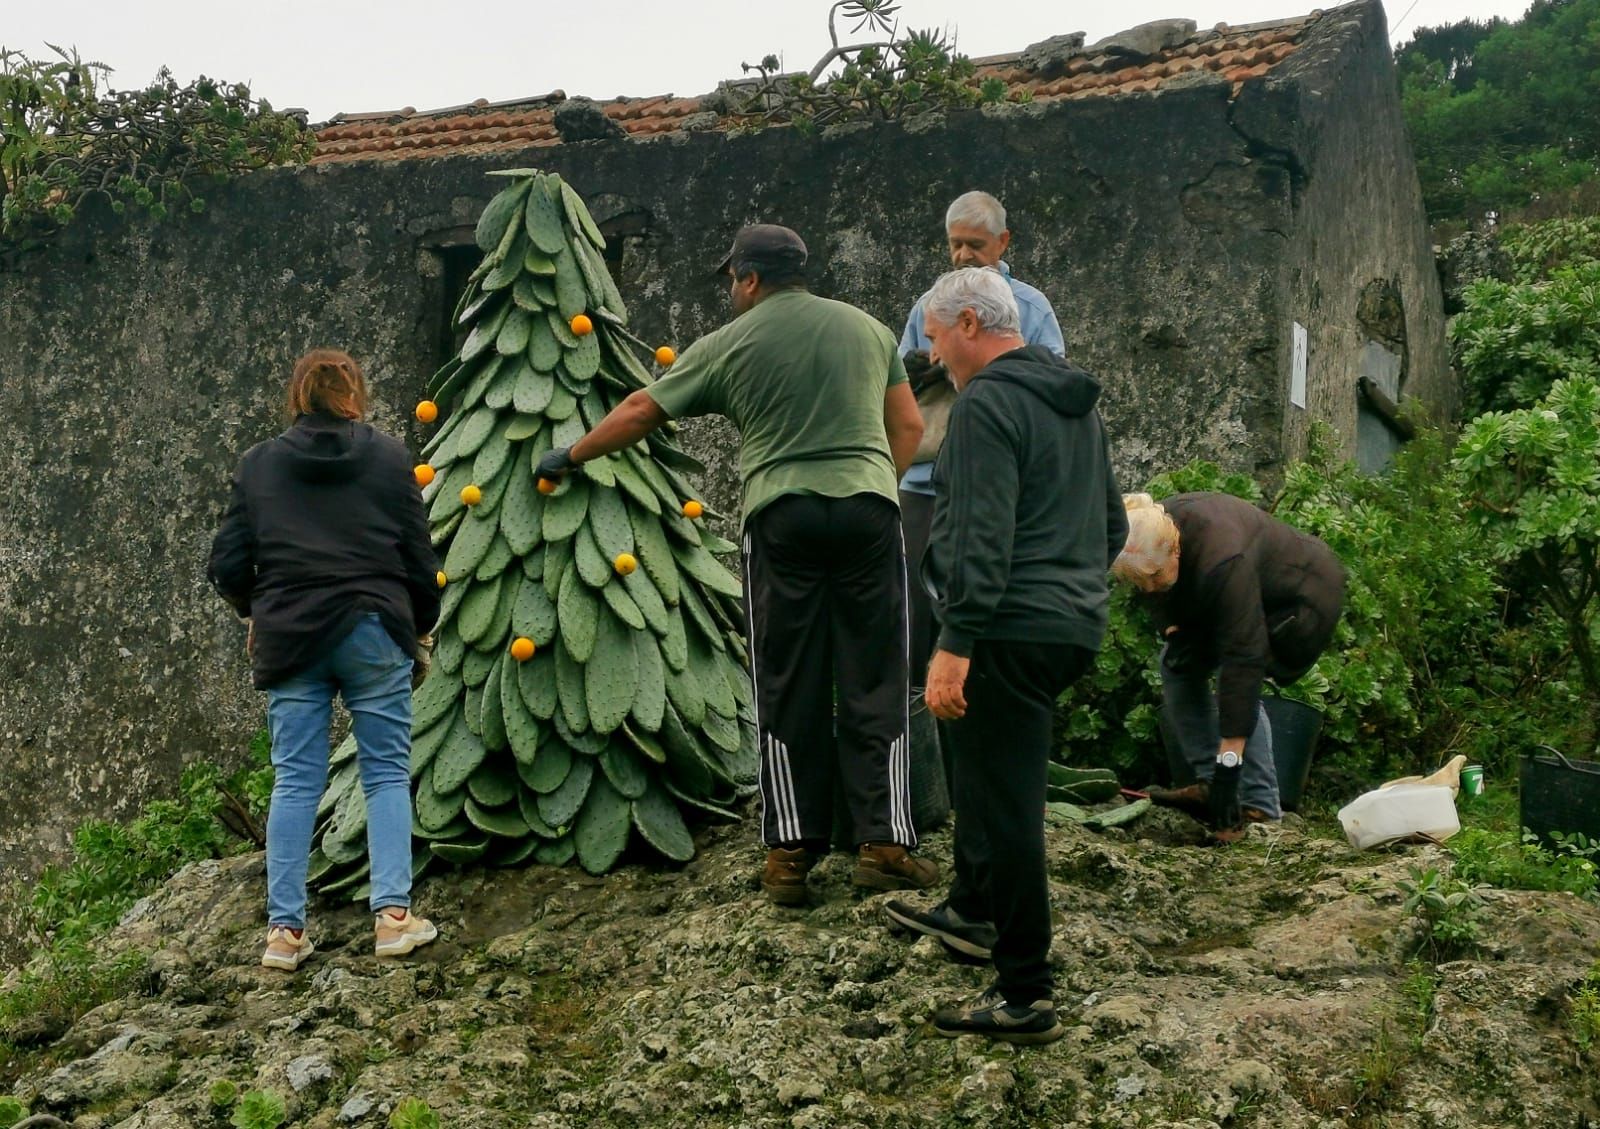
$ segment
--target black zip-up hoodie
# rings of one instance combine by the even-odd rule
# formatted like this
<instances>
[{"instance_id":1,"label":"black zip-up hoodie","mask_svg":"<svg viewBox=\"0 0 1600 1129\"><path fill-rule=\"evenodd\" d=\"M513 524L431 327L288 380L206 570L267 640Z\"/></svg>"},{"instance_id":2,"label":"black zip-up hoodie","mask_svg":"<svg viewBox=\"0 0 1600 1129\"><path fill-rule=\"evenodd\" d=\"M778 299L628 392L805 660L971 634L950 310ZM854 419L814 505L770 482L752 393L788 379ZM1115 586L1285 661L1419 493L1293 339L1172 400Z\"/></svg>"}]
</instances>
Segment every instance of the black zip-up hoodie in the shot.
<instances>
[{"instance_id":1,"label":"black zip-up hoodie","mask_svg":"<svg viewBox=\"0 0 1600 1129\"><path fill-rule=\"evenodd\" d=\"M289 430L248 450L235 474L230 501L212 548L208 578L235 610L254 621L253 683L264 690L312 664L326 648L344 638L361 614L376 611L388 633L408 655L415 652L417 636L433 627L440 610L436 555L432 549L424 507L406 446L369 425L319 412L300 416Z\"/></svg>"},{"instance_id":2,"label":"black zip-up hoodie","mask_svg":"<svg viewBox=\"0 0 1600 1129\"><path fill-rule=\"evenodd\" d=\"M938 648L967 658L978 639L1070 644L1098 650L1107 625L1108 566L1125 545L1128 526L1097 405L1101 387L1092 377L1039 345L1004 353L972 378L956 401L933 477L936 496L931 536L921 569L942 625Z\"/></svg>"}]
</instances>

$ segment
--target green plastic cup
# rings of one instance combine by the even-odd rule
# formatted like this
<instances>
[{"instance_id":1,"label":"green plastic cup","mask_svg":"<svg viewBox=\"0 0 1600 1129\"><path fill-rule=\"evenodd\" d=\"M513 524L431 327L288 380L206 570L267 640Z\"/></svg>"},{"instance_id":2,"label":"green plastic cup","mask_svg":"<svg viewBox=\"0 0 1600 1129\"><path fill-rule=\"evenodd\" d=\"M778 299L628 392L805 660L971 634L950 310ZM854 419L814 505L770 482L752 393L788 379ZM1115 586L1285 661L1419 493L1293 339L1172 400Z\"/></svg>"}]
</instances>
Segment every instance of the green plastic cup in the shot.
<instances>
[{"instance_id":1,"label":"green plastic cup","mask_svg":"<svg viewBox=\"0 0 1600 1129\"><path fill-rule=\"evenodd\" d=\"M1470 764L1463 767L1460 778L1461 788L1464 795L1470 799L1476 798L1482 795L1484 788L1483 766L1475 764Z\"/></svg>"}]
</instances>

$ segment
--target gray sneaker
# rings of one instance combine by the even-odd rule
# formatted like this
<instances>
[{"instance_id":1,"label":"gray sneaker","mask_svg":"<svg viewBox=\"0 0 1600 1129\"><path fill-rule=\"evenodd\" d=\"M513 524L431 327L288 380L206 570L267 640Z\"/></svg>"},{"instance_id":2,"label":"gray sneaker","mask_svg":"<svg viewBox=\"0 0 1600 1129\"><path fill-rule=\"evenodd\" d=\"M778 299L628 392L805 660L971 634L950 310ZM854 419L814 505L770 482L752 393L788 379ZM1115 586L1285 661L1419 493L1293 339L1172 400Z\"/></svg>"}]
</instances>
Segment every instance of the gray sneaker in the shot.
<instances>
[{"instance_id":1,"label":"gray sneaker","mask_svg":"<svg viewBox=\"0 0 1600 1129\"><path fill-rule=\"evenodd\" d=\"M995 926L988 922L967 920L953 910L946 899L928 909L921 909L896 898L885 903L885 915L893 923L901 927L936 938L955 955L980 962L992 960L992 950L998 938Z\"/></svg>"},{"instance_id":2,"label":"gray sneaker","mask_svg":"<svg viewBox=\"0 0 1600 1129\"><path fill-rule=\"evenodd\" d=\"M950 1038L971 1034L1020 1045L1041 1045L1053 1042L1063 1037L1064 1029L1058 1020L1052 1001L1046 999L1036 1000L1025 1006L1008 1004L996 985L968 1005L940 1008L932 1019L937 1034Z\"/></svg>"}]
</instances>

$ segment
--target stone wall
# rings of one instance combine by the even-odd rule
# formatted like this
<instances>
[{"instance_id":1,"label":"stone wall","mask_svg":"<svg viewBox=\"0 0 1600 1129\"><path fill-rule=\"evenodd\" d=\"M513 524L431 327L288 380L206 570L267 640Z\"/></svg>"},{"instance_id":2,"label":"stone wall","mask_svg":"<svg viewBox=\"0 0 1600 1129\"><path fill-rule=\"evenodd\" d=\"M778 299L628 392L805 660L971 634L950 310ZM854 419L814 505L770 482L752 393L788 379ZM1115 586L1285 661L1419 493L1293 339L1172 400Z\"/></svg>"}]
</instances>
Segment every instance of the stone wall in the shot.
<instances>
[{"instance_id":1,"label":"stone wall","mask_svg":"<svg viewBox=\"0 0 1600 1129\"><path fill-rule=\"evenodd\" d=\"M1445 339L1442 297L1410 144L1405 131L1383 9L1377 5L1350 5L1315 25L1307 42L1260 85L1243 90L1233 113L1235 127L1266 155L1284 155L1296 193L1294 227L1286 233L1284 288L1279 327L1283 450L1290 459L1304 453L1313 420L1327 421L1342 438L1346 453L1360 453L1363 465L1374 470L1399 443L1398 436L1365 404L1356 386L1363 375L1376 381L1391 401L1416 398L1441 421L1453 416L1458 402ZM1305 326L1309 343L1306 408L1288 406L1289 324Z\"/></svg>"},{"instance_id":2,"label":"stone wall","mask_svg":"<svg viewBox=\"0 0 1600 1129\"><path fill-rule=\"evenodd\" d=\"M205 556L237 455L281 426L280 395L294 357L316 344L347 347L367 364L378 424L420 441L405 417L445 347L445 319L475 217L498 184L486 171L534 163L567 177L621 241L620 282L642 337L682 345L726 318L725 295L710 273L739 223L763 218L795 226L812 246L815 290L857 303L899 330L906 309L943 266L941 219L947 200L973 186L997 193L1010 207L1014 271L1053 298L1072 357L1101 376L1120 468L1128 484L1200 455L1240 470L1272 471L1299 433L1283 424L1288 272L1301 270L1296 293L1347 268L1306 223L1355 225L1365 257L1422 223L1413 176L1389 162L1350 173L1344 153L1261 160L1261 145L1239 129L1226 82L1202 80L1136 96L984 110L902 126L857 127L806 139L787 129L755 134L681 133L644 141L597 141L490 157L358 162L258 173L210 196L207 212L158 225L90 214L59 238L0 273L0 474L9 485L0 519L0 685L0 869L60 847L85 814L125 815L196 756L233 760L262 719L262 699L249 688L239 627L203 583ZM1437 287L1407 295L1413 388L1433 389L1442 378ZM712 465L707 498L730 508L733 474L720 426L695 424L690 438ZM1393 99L1393 84L1373 83L1370 45L1355 72L1359 99ZM1349 425L1331 374L1312 410ZM1368 207L1337 211L1352 177L1363 181ZM1359 277L1375 276L1412 269L1362 261ZM1296 162L1311 171L1307 189L1282 170Z\"/></svg>"}]
</instances>

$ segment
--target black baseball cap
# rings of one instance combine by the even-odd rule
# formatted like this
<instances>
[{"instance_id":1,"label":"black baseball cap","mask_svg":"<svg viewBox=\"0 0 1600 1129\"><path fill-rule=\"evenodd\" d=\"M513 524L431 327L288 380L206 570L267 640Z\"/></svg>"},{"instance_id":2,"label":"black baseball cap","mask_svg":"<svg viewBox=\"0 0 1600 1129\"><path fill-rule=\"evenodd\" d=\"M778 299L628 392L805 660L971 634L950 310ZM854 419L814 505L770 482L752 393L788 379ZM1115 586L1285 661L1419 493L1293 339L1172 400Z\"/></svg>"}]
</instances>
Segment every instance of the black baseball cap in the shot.
<instances>
[{"instance_id":1,"label":"black baseball cap","mask_svg":"<svg viewBox=\"0 0 1600 1129\"><path fill-rule=\"evenodd\" d=\"M783 226L771 224L751 224L739 230L728 253L715 271L719 275L731 273L736 267L753 269L757 273L778 268L798 269L804 266L809 252L800 236L793 230Z\"/></svg>"}]
</instances>

